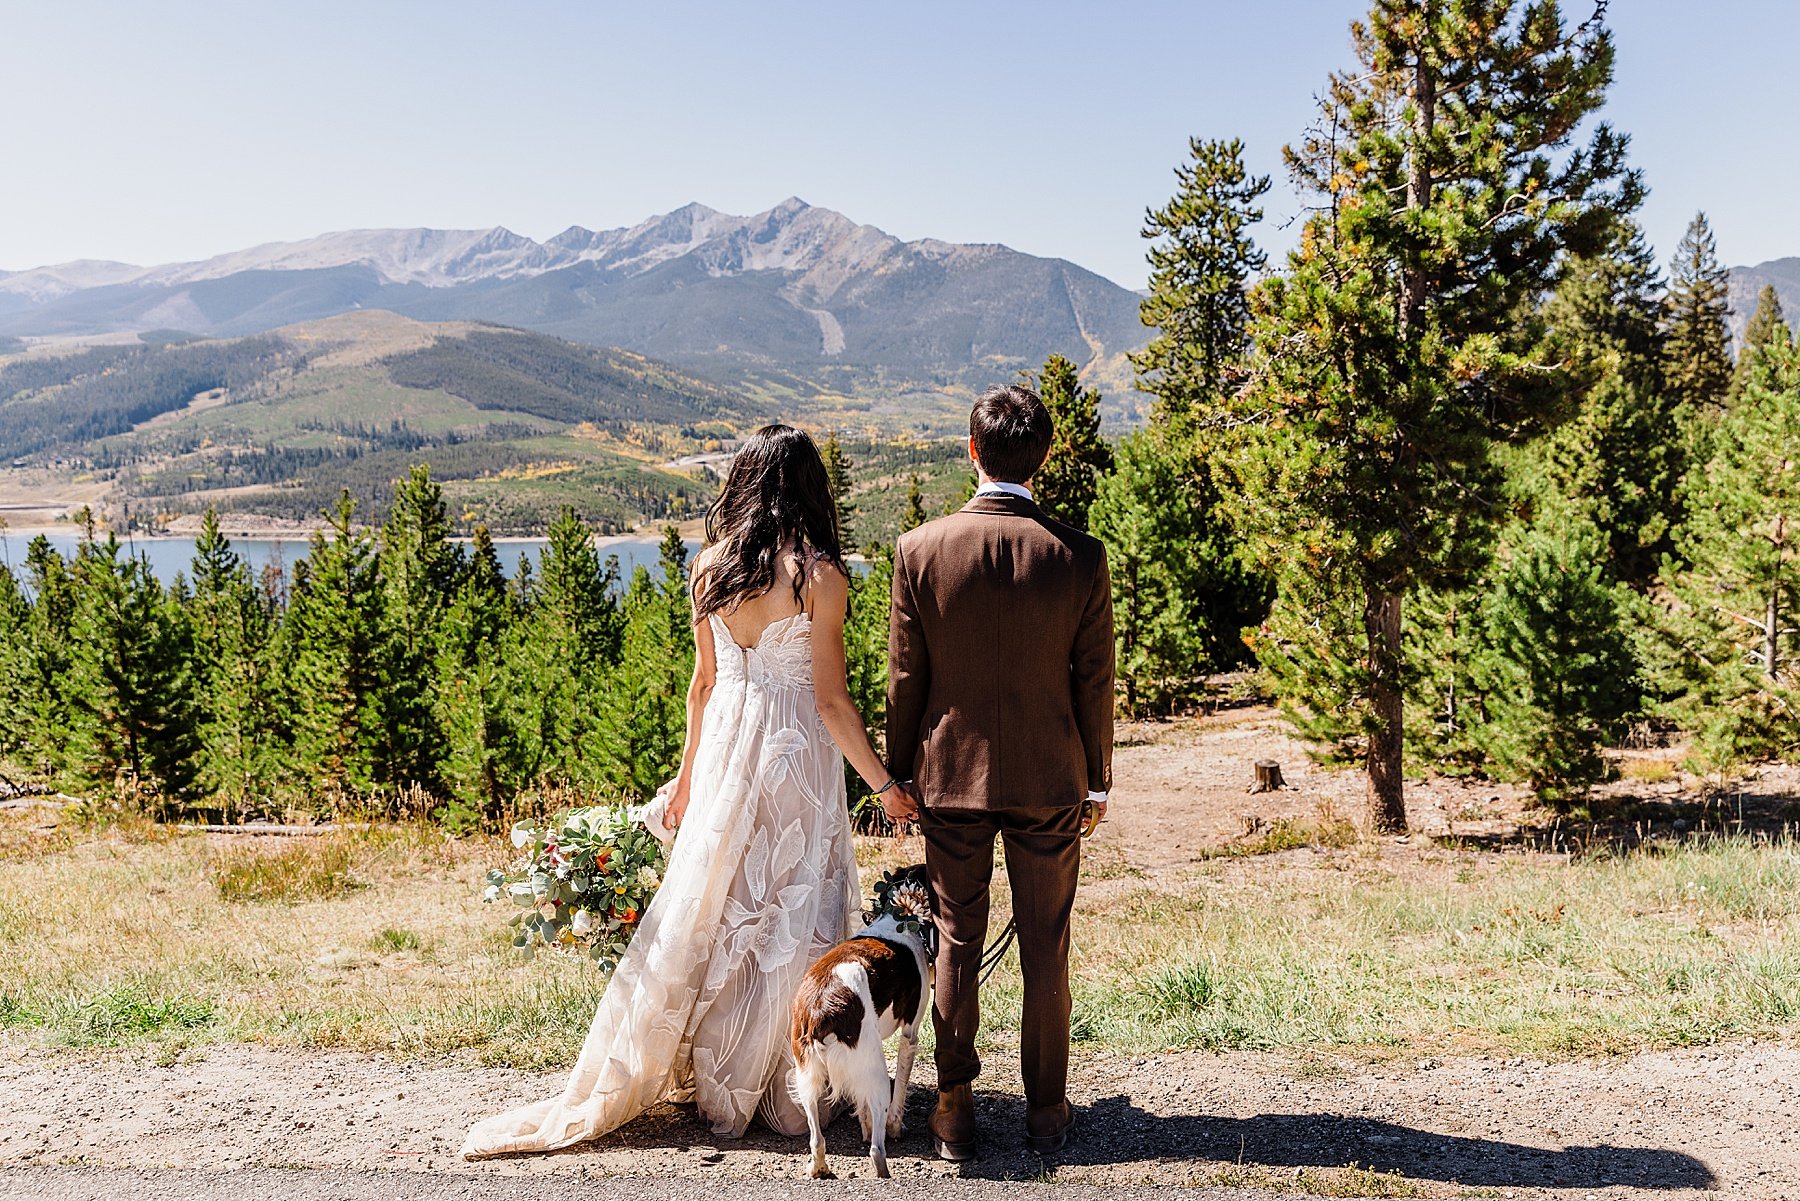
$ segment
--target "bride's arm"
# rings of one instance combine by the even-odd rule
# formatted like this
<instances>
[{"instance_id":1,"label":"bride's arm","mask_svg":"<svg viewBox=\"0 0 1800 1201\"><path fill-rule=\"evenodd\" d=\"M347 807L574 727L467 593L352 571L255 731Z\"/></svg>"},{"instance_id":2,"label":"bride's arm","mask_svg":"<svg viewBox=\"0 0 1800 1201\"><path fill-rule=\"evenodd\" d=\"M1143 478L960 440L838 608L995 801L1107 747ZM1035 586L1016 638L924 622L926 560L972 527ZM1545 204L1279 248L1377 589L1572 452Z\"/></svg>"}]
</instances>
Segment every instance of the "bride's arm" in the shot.
<instances>
[{"instance_id":1,"label":"bride's arm","mask_svg":"<svg viewBox=\"0 0 1800 1201\"><path fill-rule=\"evenodd\" d=\"M873 792L883 792L885 802L898 790L889 787L892 781L868 736L862 716L849 695L843 634L847 609L849 580L844 570L828 562L820 562L811 571L812 629L812 676L819 715L840 751Z\"/></svg>"},{"instance_id":2,"label":"bride's arm","mask_svg":"<svg viewBox=\"0 0 1800 1201\"><path fill-rule=\"evenodd\" d=\"M687 694L686 711L686 731L680 766L676 778L667 786L669 797L665 811L665 822L671 830L678 827L689 804L693 771L699 743L703 715L716 682L715 650L707 620L696 617L692 628L695 636L695 655L694 668ZM695 575L699 574L700 566L697 561Z\"/></svg>"}]
</instances>

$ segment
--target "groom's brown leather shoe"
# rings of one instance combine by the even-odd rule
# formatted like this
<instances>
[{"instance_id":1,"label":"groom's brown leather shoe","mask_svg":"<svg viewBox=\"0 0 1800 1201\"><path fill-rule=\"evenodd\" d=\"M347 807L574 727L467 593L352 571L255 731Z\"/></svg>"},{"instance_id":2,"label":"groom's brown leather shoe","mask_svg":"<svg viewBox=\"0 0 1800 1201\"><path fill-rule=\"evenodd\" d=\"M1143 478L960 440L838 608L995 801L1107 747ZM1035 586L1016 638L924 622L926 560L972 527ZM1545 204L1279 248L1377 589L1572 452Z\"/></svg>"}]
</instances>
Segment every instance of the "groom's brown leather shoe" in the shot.
<instances>
[{"instance_id":1,"label":"groom's brown leather shoe","mask_svg":"<svg viewBox=\"0 0 1800 1201\"><path fill-rule=\"evenodd\" d=\"M1032 1108L1027 1113L1025 1143L1028 1149L1039 1154L1049 1154L1060 1150L1066 1145L1075 1120L1075 1113L1067 1099L1055 1105Z\"/></svg>"},{"instance_id":2,"label":"groom's brown leather shoe","mask_svg":"<svg viewBox=\"0 0 1800 1201\"><path fill-rule=\"evenodd\" d=\"M940 1158L952 1162L965 1162L975 1157L975 1117L971 1085L961 1084L939 1092L937 1106L927 1122Z\"/></svg>"}]
</instances>

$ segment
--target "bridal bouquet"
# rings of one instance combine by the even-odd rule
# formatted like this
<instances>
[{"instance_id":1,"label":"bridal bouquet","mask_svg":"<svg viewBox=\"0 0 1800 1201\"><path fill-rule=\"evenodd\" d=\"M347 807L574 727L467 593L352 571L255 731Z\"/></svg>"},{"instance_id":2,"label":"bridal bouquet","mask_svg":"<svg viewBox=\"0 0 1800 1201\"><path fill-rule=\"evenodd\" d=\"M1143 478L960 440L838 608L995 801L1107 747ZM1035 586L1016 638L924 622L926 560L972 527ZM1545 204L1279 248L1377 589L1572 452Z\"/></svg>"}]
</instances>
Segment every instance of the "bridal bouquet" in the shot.
<instances>
[{"instance_id":1,"label":"bridal bouquet","mask_svg":"<svg viewBox=\"0 0 1800 1201\"><path fill-rule=\"evenodd\" d=\"M525 821L513 826L512 842L523 854L509 869L489 871L484 900L494 902L506 898L521 910L508 921L514 932L513 945L528 959L540 945L567 952L587 954L606 973L615 967L659 885L666 862L665 846L644 826L640 813L622 806L598 805L566 811L542 825Z\"/></svg>"}]
</instances>

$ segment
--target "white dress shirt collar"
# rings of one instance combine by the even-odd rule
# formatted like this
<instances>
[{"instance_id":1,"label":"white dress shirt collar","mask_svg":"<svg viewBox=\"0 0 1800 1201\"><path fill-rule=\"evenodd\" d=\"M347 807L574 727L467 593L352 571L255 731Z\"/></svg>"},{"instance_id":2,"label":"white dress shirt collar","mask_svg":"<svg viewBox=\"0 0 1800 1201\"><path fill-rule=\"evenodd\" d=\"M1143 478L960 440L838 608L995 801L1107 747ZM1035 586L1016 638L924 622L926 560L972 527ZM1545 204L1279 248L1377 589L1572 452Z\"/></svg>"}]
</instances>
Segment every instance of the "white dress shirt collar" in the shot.
<instances>
[{"instance_id":1,"label":"white dress shirt collar","mask_svg":"<svg viewBox=\"0 0 1800 1201\"><path fill-rule=\"evenodd\" d=\"M1004 481L989 481L980 485L975 494L976 496L1006 494L1015 496L1028 500L1033 499L1031 490L1026 485Z\"/></svg>"}]
</instances>

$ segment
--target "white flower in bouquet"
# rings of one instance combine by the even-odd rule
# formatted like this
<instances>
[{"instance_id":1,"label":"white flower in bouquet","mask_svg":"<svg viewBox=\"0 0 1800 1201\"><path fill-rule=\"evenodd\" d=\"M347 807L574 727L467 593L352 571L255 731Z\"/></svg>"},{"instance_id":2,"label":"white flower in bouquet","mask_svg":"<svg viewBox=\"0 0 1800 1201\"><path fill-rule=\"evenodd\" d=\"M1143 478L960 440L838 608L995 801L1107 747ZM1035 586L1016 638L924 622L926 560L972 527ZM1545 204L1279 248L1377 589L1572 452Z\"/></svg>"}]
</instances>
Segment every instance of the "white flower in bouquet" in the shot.
<instances>
[{"instance_id":1,"label":"white flower in bouquet","mask_svg":"<svg viewBox=\"0 0 1800 1201\"><path fill-rule=\"evenodd\" d=\"M596 805L566 811L541 824L522 822L512 829L512 843L522 854L509 868L489 870L484 900L510 899L520 909L508 921L513 947L528 961L535 947L543 946L586 955L605 973L612 971L662 880L661 871L666 865L666 847L637 824L624 806Z\"/></svg>"}]
</instances>

